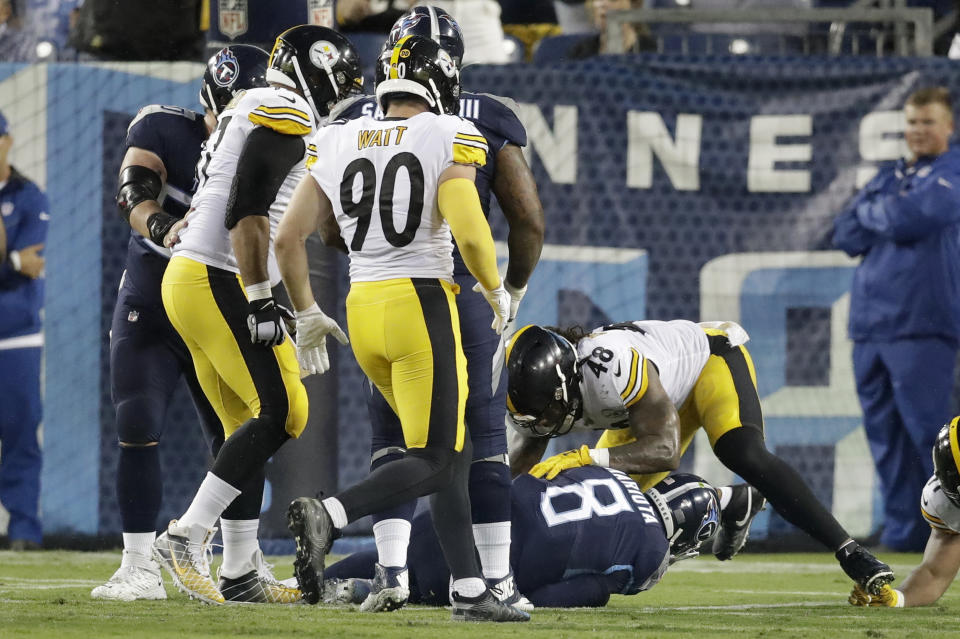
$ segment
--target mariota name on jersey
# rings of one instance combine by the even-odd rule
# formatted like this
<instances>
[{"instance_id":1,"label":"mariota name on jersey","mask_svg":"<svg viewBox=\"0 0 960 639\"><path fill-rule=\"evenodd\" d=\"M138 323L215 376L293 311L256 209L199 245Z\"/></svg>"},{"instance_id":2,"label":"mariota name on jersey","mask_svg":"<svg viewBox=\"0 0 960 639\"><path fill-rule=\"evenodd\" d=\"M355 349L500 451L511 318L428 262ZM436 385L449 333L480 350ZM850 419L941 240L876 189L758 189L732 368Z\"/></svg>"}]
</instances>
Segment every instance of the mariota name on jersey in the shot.
<instances>
[{"instance_id":1,"label":"mariota name on jersey","mask_svg":"<svg viewBox=\"0 0 960 639\"><path fill-rule=\"evenodd\" d=\"M395 134L392 144L399 145L404 133L409 127L405 126L397 126L386 129L362 129L358 131L358 144L357 149L360 150L373 146L385 147L391 145L391 136L394 132Z\"/></svg>"}]
</instances>

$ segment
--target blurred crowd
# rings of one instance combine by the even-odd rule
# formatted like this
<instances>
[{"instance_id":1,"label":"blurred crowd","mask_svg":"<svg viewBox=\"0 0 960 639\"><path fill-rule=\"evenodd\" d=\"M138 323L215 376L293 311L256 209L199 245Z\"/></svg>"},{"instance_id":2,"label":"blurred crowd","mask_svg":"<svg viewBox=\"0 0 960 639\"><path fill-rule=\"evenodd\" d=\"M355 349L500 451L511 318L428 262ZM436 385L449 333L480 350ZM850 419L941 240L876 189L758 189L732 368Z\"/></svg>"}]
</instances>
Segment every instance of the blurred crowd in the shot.
<instances>
[{"instance_id":1,"label":"blurred crowd","mask_svg":"<svg viewBox=\"0 0 960 639\"><path fill-rule=\"evenodd\" d=\"M269 44L275 34L292 25L304 23L331 26L349 34L363 56L366 41L379 43L397 17L414 4L409 0L288 0L279 4L265 0L180 0L164 3L141 0L0 0L0 62L119 60L205 60L208 53L227 43ZM605 50L606 15L610 11L634 9L696 9L857 8L891 6L888 0L439 0L432 3L445 9L463 24L468 48L473 57L464 63L548 62L556 59L589 57ZM721 40L713 47L707 38L706 53L805 53L818 51L818 47L795 43L805 35L806 25L780 24L772 28L779 43L770 48L771 39L751 41L749 35L760 35L753 27L742 23L675 25L685 36L680 40L638 24L623 27L623 44L626 51L690 52L690 38L734 28L736 40ZM947 55L955 33L960 0L907 0L906 6L933 8L936 27L935 53ZM959 58L960 47L953 48Z\"/></svg>"}]
</instances>

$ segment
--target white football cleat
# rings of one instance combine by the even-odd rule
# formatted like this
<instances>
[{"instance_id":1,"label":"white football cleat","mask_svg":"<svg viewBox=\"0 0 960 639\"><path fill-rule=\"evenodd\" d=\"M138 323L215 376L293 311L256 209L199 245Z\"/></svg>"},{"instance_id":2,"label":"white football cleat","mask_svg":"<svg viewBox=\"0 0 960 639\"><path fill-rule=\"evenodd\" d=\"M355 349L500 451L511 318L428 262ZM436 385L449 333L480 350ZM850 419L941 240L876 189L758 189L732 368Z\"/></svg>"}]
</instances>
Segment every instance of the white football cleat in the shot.
<instances>
[{"instance_id":1,"label":"white football cleat","mask_svg":"<svg viewBox=\"0 0 960 639\"><path fill-rule=\"evenodd\" d=\"M201 525L184 526L179 524L177 520L172 520L166 530L156 538L153 548L154 558L170 575L179 590L206 603L221 604L226 602L215 582L211 579L209 565L212 554L211 542L216 529L206 529Z\"/></svg>"},{"instance_id":2,"label":"white football cleat","mask_svg":"<svg viewBox=\"0 0 960 639\"><path fill-rule=\"evenodd\" d=\"M100 600L128 602L138 600L162 600L167 598L163 583L159 565L150 558L131 551L123 550L124 560L119 568L107 582L94 588L91 592L91 597Z\"/></svg>"}]
</instances>

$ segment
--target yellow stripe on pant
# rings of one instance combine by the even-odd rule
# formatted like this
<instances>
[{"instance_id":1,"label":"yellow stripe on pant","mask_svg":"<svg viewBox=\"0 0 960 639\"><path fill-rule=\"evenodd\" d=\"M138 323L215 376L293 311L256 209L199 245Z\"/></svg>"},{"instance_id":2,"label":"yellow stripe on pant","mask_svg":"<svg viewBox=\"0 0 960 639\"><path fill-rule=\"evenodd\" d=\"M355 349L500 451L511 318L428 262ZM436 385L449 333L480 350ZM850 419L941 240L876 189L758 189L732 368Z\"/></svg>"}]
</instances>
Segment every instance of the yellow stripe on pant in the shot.
<instances>
[{"instance_id":1,"label":"yellow stripe on pant","mask_svg":"<svg viewBox=\"0 0 960 639\"><path fill-rule=\"evenodd\" d=\"M174 256L166 269L162 284L162 296L165 309L171 323L184 340L191 354L201 388L223 424L225 436L229 436L247 420L260 414L261 394L279 397L286 402L285 431L293 437L298 437L306 426L308 407L306 391L300 380L299 369L294 346L290 339L266 353L264 347L251 344L246 323L247 303L239 276L180 256Z\"/></svg>"},{"instance_id":2,"label":"yellow stripe on pant","mask_svg":"<svg viewBox=\"0 0 960 639\"><path fill-rule=\"evenodd\" d=\"M736 428L747 426L757 428L763 432L763 423L756 383L756 375L754 365L747 349L742 345L726 349L718 348L716 354L711 344L711 353L686 401L678 410L681 425L680 440L681 455L686 451L701 426L707 434L712 448L722 435ZM597 448L610 448L636 441L629 428L615 430L605 430L596 445ZM643 491L647 490L667 476L669 472L642 475L632 475ZM704 329L708 336L726 336L722 331L715 329Z\"/></svg>"},{"instance_id":3,"label":"yellow stripe on pant","mask_svg":"<svg viewBox=\"0 0 960 639\"><path fill-rule=\"evenodd\" d=\"M346 301L348 327L355 356L361 368L381 392L400 419L407 448L441 447L462 451L465 431L464 414L467 391L466 361L461 344L459 319L455 302L456 285L436 279L418 278L404 278L372 282L353 282Z\"/></svg>"}]
</instances>

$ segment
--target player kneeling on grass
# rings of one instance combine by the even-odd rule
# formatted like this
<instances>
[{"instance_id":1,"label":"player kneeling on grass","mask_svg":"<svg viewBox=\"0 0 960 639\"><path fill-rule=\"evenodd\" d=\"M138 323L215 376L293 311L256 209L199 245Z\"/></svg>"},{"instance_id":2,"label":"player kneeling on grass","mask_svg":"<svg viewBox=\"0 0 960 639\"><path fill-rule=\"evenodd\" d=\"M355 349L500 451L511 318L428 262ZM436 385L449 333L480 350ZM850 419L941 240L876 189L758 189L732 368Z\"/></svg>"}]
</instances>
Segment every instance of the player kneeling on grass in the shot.
<instances>
[{"instance_id":1,"label":"player kneeling on grass","mask_svg":"<svg viewBox=\"0 0 960 639\"><path fill-rule=\"evenodd\" d=\"M870 595L856 585L848 600L853 606L912 607L927 605L936 602L952 583L960 569L960 444L958 440L958 416L940 430L932 451L935 472L923 489L920 507L923 516L931 526L931 532L926 545L922 562L902 583L898 590L886 585L878 595Z\"/></svg>"},{"instance_id":2,"label":"player kneeling on grass","mask_svg":"<svg viewBox=\"0 0 960 639\"><path fill-rule=\"evenodd\" d=\"M712 539L719 527L719 503L717 491L696 475L679 474L668 477L643 494L635 481L618 470L593 466L568 469L549 480L525 474L516 478L511 487L512 538L511 565L516 584L536 607L599 607L607 604L611 594L632 595L653 588L673 562L696 556L701 544ZM449 576L428 512L414 518L408 559L410 602L432 605L447 605ZM330 603L361 603L370 591L378 557L376 549L354 554L326 569L323 598Z\"/></svg>"}]
</instances>

